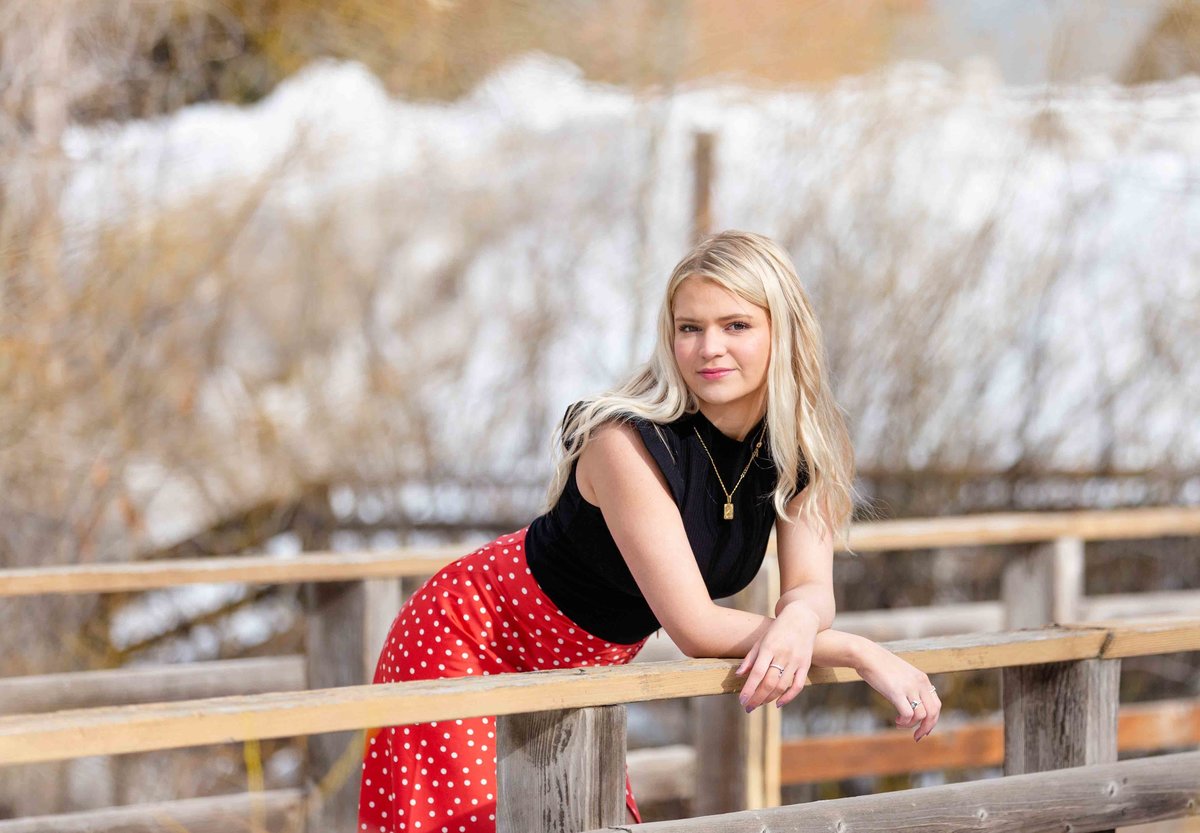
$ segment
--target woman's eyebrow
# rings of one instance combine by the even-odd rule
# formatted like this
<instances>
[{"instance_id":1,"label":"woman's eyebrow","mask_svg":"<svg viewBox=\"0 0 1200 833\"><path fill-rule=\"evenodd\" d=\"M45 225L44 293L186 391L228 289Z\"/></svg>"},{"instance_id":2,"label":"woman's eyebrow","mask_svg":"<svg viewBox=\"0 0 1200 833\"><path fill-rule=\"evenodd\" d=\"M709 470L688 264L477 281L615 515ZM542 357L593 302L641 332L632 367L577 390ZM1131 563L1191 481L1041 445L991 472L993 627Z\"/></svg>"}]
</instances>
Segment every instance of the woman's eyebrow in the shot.
<instances>
[{"instance_id":1,"label":"woman's eyebrow","mask_svg":"<svg viewBox=\"0 0 1200 833\"><path fill-rule=\"evenodd\" d=\"M734 319L751 317L749 314L740 312L723 316L716 319L718 321L726 321ZM695 323L700 320L687 316L675 316L675 322L682 322Z\"/></svg>"}]
</instances>

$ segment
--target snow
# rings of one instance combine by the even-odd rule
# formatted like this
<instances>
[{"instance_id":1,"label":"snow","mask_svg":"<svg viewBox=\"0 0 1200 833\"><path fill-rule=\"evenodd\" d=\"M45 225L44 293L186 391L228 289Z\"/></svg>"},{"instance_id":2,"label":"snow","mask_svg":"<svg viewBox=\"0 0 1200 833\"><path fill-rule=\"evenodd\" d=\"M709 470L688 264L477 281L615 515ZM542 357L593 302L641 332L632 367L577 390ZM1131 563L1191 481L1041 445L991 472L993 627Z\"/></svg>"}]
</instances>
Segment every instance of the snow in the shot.
<instances>
[{"instance_id":1,"label":"snow","mask_svg":"<svg viewBox=\"0 0 1200 833\"><path fill-rule=\"evenodd\" d=\"M502 68L457 102L430 105L394 99L361 63L321 60L307 67L254 106L200 105L159 120L69 130L63 142L74 166L63 202L69 249L86 244L98 228L204 199L231 199L262 181L270 186L259 215L282 218L337 217L330 232L356 268L377 268L378 291L370 322L383 360L401 366L419 343L436 352L439 336L460 330L473 346L459 374L426 379L414 397L454 404L438 414L435 458L449 469L502 477L532 462L519 430L490 437L488 462L469 458L474 414L501 394L516 368L509 360L538 314L560 318L538 373L551 429L567 403L613 384L649 353L659 290L689 235L693 133L710 129L718 135L714 204L718 226L759 230L786 243L822 316L840 401L851 415L860 467L919 467L935 460L1006 468L1020 455L1039 454L1042 464L1076 470L1096 466L1115 436L1115 467L1200 466L1200 364L1192 359L1200 340L1200 78L1131 89L1110 84L1004 87L993 73L971 66L961 77L929 64L906 63L823 90L752 90L721 82L644 95L590 82L564 60L530 54ZM251 403L317 466L336 464L312 449L311 402L284 381L249 392L241 378L271 373L265 333L248 331L204 384L198 401L216 429L228 430ZM349 325L308 378L327 386L328 407L351 422L371 406L364 398L367 352L361 332ZM157 538L173 539L189 525L182 493L149 510ZM466 252L456 304L424 309L434 277ZM401 496L420 517L466 499L416 484ZM887 368L917 356L933 381L915 398ZM150 460L139 471L161 491L171 479ZM956 294L943 317L929 311L949 285ZM485 233L467 233L472 204L481 208ZM343 493L337 514L351 511Z\"/></svg>"}]
</instances>

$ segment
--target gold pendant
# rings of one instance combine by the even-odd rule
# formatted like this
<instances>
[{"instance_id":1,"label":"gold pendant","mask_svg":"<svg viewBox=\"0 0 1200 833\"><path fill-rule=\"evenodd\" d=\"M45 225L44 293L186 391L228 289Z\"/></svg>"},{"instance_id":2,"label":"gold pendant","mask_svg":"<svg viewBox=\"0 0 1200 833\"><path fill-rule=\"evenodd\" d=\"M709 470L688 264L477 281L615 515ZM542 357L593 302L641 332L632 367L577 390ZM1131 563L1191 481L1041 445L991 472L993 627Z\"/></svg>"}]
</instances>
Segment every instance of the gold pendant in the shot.
<instances>
[{"instance_id":1,"label":"gold pendant","mask_svg":"<svg viewBox=\"0 0 1200 833\"><path fill-rule=\"evenodd\" d=\"M732 520L734 517L734 505L730 502L724 503L724 511L723 516L725 520Z\"/></svg>"}]
</instances>

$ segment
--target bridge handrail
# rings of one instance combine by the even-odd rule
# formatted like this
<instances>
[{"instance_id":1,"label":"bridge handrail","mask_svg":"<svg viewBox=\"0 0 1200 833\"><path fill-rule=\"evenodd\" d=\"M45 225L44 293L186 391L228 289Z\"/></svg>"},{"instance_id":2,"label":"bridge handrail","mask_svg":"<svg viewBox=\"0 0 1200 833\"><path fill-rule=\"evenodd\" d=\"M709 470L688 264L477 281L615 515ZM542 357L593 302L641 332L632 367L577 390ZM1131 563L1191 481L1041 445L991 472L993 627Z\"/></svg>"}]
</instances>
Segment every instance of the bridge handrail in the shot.
<instances>
[{"instance_id":1,"label":"bridge handrail","mask_svg":"<svg viewBox=\"0 0 1200 833\"><path fill-rule=\"evenodd\" d=\"M693 659L678 661L433 680L276 693L0 717L0 765L195 746L233 741L297 736L392 725L629 703L734 692L743 684L733 673L736 659ZM974 634L890 642L888 648L928 673L937 673L1200 650L1200 618L1189 617L1138 621L1096 622L987 634ZM814 668L809 676L811 684L840 683L860 679L851 668Z\"/></svg>"},{"instance_id":2,"label":"bridge handrail","mask_svg":"<svg viewBox=\"0 0 1200 833\"><path fill-rule=\"evenodd\" d=\"M969 830L1014 831L1043 830L1100 831L1196 814L1195 784L1200 772L1200 752L1184 752L1159 757L1094 764L967 782L722 814L718 816L679 819L620 827L630 833L650 828L659 833L704 833L718 828L723 833L750 833L785 829L799 833L825 833L832 830ZM612 826L587 833L608 833Z\"/></svg>"},{"instance_id":3,"label":"bridge handrail","mask_svg":"<svg viewBox=\"0 0 1200 833\"><path fill-rule=\"evenodd\" d=\"M241 556L23 568L0 571L0 597L29 595L133 592L196 583L278 584L347 581L429 575L467 552L471 544L447 547L368 552L313 552L290 556ZM1200 535L1200 507L1159 507L1134 509L1041 513L996 513L955 517L866 522L853 525L849 535L853 549L860 552L1031 543L1067 538L1084 541ZM838 551L846 549L846 541L837 541Z\"/></svg>"}]
</instances>

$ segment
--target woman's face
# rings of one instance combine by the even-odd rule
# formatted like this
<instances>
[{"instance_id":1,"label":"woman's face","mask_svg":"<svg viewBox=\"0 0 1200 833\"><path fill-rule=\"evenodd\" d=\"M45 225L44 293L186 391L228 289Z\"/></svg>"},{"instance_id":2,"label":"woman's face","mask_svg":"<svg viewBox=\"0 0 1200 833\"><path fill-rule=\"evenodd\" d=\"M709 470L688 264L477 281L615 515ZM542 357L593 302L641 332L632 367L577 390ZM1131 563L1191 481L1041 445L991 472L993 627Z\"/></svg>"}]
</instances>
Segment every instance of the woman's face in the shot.
<instances>
[{"instance_id":1,"label":"woman's face","mask_svg":"<svg viewBox=\"0 0 1200 833\"><path fill-rule=\"evenodd\" d=\"M688 387L698 400L705 416L720 427L750 428L766 412L767 374L771 349L770 319L766 310L730 292L712 281L690 276L680 284L673 301L674 353L678 367Z\"/></svg>"}]
</instances>

